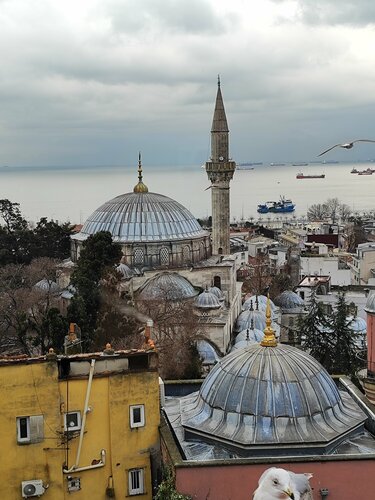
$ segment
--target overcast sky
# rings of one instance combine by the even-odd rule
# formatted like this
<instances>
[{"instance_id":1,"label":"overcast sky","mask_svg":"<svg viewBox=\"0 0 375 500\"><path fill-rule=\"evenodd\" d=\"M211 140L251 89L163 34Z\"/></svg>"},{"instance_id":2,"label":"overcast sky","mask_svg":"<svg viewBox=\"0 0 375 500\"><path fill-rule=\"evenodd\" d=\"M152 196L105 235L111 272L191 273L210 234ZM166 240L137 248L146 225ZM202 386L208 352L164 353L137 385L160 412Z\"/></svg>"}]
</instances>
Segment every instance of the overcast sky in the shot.
<instances>
[{"instance_id":1,"label":"overcast sky","mask_svg":"<svg viewBox=\"0 0 375 500\"><path fill-rule=\"evenodd\" d=\"M127 165L136 163L138 150L142 151L144 165L201 164L209 157L210 130L216 90L217 73L221 75L222 88L230 131L231 154L236 161L292 161L313 160L319 152L336 143L361 138L375 139L375 0L0 0L0 165ZM358 144L352 151L334 150L326 155L326 160L341 159L375 158L375 145Z\"/></svg>"}]
</instances>

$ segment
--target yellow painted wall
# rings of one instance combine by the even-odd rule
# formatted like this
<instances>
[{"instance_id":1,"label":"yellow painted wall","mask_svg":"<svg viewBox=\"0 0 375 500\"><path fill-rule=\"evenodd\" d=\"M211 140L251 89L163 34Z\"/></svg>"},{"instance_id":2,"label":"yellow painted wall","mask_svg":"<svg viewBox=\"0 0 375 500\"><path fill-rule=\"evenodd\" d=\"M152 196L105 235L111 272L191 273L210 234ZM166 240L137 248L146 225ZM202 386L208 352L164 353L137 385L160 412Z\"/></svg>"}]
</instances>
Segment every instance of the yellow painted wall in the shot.
<instances>
[{"instance_id":1,"label":"yellow painted wall","mask_svg":"<svg viewBox=\"0 0 375 500\"><path fill-rule=\"evenodd\" d=\"M75 462L79 439L78 435L69 441L69 450L65 451L63 421L63 411L81 411L82 419L88 380L88 376L58 381L57 362L41 362L32 364L19 364L0 366L0 397L3 405L0 414L0 429L2 440L2 463L0 467L2 480L1 499L21 499L21 481L41 478L49 487L41 498L57 500L64 499L105 500L109 477L113 475L113 482L116 498L126 498L128 494L128 469L144 467L146 490L145 495L137 495L137 498L152 499L151 482L150 451L158 446L159 406L158 372L145 371L113 373L94 376L89 403L91 410L87 416L79 467L90 465L93 460L99 460L102 448L106 451L106 464L101 468L67 474L62 472L66 457L70 468ZM41 443L19 445L16 438L16 416L44 415L44 429L45 439ZM145 427L130 429L129 405L145 404ZM81 490L69 493L67 489L67 475L81 478Z\"/></svg>"}]
</instances>

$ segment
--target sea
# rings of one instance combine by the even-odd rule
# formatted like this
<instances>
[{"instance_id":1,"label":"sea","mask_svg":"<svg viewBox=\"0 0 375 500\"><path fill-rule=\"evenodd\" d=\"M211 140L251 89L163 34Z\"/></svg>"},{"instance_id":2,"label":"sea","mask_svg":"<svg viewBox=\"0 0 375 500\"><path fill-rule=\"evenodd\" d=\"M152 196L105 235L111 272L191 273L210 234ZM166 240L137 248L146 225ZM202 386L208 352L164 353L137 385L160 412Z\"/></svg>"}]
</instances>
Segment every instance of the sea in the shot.
<instances>
[{"instance_id":1,"label":"sea","mask_svg":"<svg viewBox=\"0 0 375 500\"><path fill-rule=\"evenodd\" d=\"M312 204L323 203L329 198L334 197L347 204L355 213L375 209L375 174L362 176L350 173L353 167L359 170L375 167L373 161L359 163L312 163L302 166L290 164L264 164L254 166L252 170L237 169L232 180L230 193L232 222L239 222L243 220L266 220L272 218L303 218ZM45 167L30 166L23 167L0 166L0 198L19 203L22 214L29 222L36 222L43 216L61 222L83 223L92 212L105 202L121 194L131 192L138 181L137 166ZM144 167L143 180L151 192L163 194L179 202L191 211L196 218L205 218L211 214L211 194L206 172L200 165L169 167ZM268 201L277 201L282 195L295 203L296 209L293 214L271 214L261 215L257 213L257 205ZM295 179L298 172L308 175L326 174L324 179Z\"/></svg>"}]
</instances>

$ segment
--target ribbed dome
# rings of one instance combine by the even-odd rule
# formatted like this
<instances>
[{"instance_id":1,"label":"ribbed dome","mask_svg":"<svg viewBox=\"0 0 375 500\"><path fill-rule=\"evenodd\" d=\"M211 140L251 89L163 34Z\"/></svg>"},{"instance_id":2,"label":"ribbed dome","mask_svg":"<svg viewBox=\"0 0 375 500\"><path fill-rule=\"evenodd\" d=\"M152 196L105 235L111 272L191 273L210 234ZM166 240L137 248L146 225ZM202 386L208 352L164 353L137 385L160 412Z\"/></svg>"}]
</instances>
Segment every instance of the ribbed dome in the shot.
<instances>
[{"instance_id":1,"label":"ribbed dome","mask_svg":"<svg viewBox=\"0 0 375 500\"><path fill-rule=\"evenodd\" d=\"M294 447L293 454L302 447L326 447L364 423L367 418L347 393L340 393L332 379L322 366L308 354L293 347L279 344L275 347L263 347L258 344L241 350L237 350L223 358L208 375L194 401L190 402L181 412L183 426L188 435L205 437L212 442L216 440L247 453L247 449L254 453L258 445L262 447L262 453L269 447L274 453L274 444L284 444L284 452Z\"/></svg>"},{"instance_id":2,"label":"ribbed dome","mask_svg":"<svg viewBox=\"0 0 375 500\"><path fill-rule=\"evenodd\" d=\"M122 278L128 279L134 276L135 273L134 272L130 267L123 263L120 263L116 268L116 270L124 277Z\"/></svg>"},{"instance_id":3,"label":"ribbed dome","mask_svg":"<svg viewBox=\"0 0 375 500\"><path fill-rule=\"evenodd\" d=\"M44 278L38 282L34 285L34 288L40 290L38 291L54 293L60 291L59 287L56 282L46 279L48 278Z\"/></svg>"},{"instance_id":4,"label":"ribbed dome","mask_svg":"<svg viewBox=\"0 0 375 500\"><path fill-rule=\"evenodd\" d=\"M365 320L364 319L357 316L356 317L350 316L349 316L345 319L348 321L348 325L350 329L354 332L359 334L364 333L366 333L367 329L367 324Z\"/></svg>"},{"instance_id":5,"label":"ribbed dome","mask_svg":"<svg viewBox=\"0 0 375 500\"><path fill-rule=\"evenodd\" d=\"M89 236L100 231L110 231L113 241L121 243L132 242L149 242L188 239L207 235L192 214L178 202L168 197L159 194L147 192L133 192L118 196L105 203L91 214L78 234L73 239L83 240Z\"/></svg>"},{"instance_id":6,"label":"ribbed dome","mask_svg":"<svg viewBox=\"0 0 375 500\"><path fill-rule=\"evenodd\" d=\"M221 289L215 286L211 287L209 287L208 290L210 292L217 296L217 298L220 300L218 301L223 301L225 300L224 295Z\"/></svg>"},{"instance_id":7,"label":"ribbed dome","mask_svg":"<svg viewBox=\"0 0 375 500\"><path fill-rule=\"evenodd\" d=\"M199 293L187 279L177 273L171 272L162 272L146 281L139 289L137 293L137 300L145 301L150 300L165 300L174 301L194 298Z\"/></svg>"},{"instance_id":8,"label":"ribbed dome","mask_svg":"<svg viewBox=\"0 0 375 500\"><path fill-rule=\"evenodd\" d=\"M243 330L251 329L253 328L259 330L263 332L266 325L266 320L265 313L260 311L252 310L245 310L239 315L237 319L235 331L240 332ZM278 324L272 322L272 327L275 331L278 337L280 332L280 328Z\"/></svg>"},{"instance_id":9,"label":"ribbed dome","mask_svg":"<svg viewBox=\"0 0 375 500\"><path fill-rule=\"evenodd\" d=\"M263 312L266 310L267 300L268 300L267 296L263 295L253 295L245 300L242 306L242 310L256 309L256 302L258 302L258 310ZM276 312L277 308L274 303L270 300L270 305L272 314Z\"/></svg>"},{"instance_id":10,"label":"ribbed dome","mask_svg":"<svg viewBox=\"0 0 375 500\"><path fill-rule=\"evenodd\" d=\"M200 309L217 309L221 307L221 304L217 296L211 292L207 289L201 293L195 300L195 306Z\"/></svg>"},{"instance_id":11,"label":"ribbed dome","mask_svg":"<svg viewBox=\"0 0 375 500\"><path fill-rule=\"evenodd\" d=\"M264 332L262 330L249 328L245 330L244 330L237 334L235 338L235 344L239 343L240 342L249 340L251 344L252 343L257 343L261 342L264 336Z\"/></svg>"},{"instance_id":12,"label":"ribbed dome","mask_svg":"<svg viewBox=\"0 0 375 500\"><path fill-rule=\"evenodd\" d=\"M274 303L278 306L285 310L291 310L305 307L304 306L304 302L299 295L294 292L290 290L286 290L274 299Z\"/></svg>"}]
</instances>

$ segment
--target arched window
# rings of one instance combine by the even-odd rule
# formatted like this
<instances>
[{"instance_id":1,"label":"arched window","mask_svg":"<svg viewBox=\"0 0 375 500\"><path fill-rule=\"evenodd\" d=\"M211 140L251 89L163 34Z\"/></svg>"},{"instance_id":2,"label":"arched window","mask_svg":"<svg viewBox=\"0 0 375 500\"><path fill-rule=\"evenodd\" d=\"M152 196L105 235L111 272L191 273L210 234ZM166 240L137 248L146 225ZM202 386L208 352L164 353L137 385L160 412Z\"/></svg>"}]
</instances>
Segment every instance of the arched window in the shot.
<instances>
[{"instance_id":1,"label":"arched window","mask_svg":"<svg viewBox=\"0 0 375 500\"><path fill-rule=\"evenodd\" d=\"M169 252L168 248L164 247L160 249L160 265L169 265Z\"/></svg>"},{"instance_id":2,"label":"arched window","mask_svg":"<svg viewBox=\"0 0 375 500\"><path fill-rule=\"evenodd\" d=\"M183 263L187 263L191 262L191 254L190 247L186 245L185 245L182 250L182 253Z\"/></svg>"},{"instance_id":3,"label":"arched window","mask_svg":"<svg viewBox=\"0 0 375 500\"><path fill-rule=\"evenodd\" d=\"M214 284L213 282L214 287L216 287L220 289L221 289L221 280L220 276L214 276Z\"/></svg>"},{"instance_id":4,"label":"arched window","mask_svg":"<svg viewBox=\"0 0 375 500\"><path fill-rule=\"evenodd\" d=\"M137 248L134 250L133 257L133 264L136 265L143 265L144 263L144 253L143 249L139 248Z\"/></svg>"},{"instance_id":5,"label":"arched window","mask_svg":"<svg viewBox=\"0 0 375 500\"><path fill-rule=\"evenodd\" d=\"M205 259L206 257L206 251L204 242L201 242L200 247L200 257L201 259Z\"/></svg>"},{"instance_id":6,"label":"arched window","mask_svg":"<svg viewBox=\"0 0 375 500\"><path fill-rule=\"evenodd\" d=\"M223 250L222 247L219 247L218 252L219 255L222 255L223 254Z\"/></svg>"}]
</instances>

